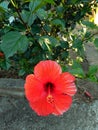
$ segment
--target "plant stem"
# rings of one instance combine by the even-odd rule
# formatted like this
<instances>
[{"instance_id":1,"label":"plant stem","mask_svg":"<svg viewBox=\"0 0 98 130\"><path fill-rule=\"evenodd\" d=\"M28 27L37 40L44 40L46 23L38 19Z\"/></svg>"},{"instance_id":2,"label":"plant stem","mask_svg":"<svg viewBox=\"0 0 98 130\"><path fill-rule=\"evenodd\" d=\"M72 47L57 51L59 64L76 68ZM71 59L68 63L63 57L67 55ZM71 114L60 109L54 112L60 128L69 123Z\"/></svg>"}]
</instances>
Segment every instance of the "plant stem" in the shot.
<instances>
[{"instance_id":1,"label":"plant stem","mask_svg":"<svg viewBox=\"0 0 98 130\"><path fill-rule=\"evenodd\" d=\"M83 38L83 42L85 42L92 38L94 36L98 34L98 32L96 32L92 34L88 37L84 39Z\"/></svg>"},{"instance_id":2,"label":"plant stem","mask_svg":"<svg viewBox=\"0 0 98 130\"><path fill-rule=\"evenodd\" d=\"M18 6L16 7L15 5L14 8L15 8L19 18L22 23L26 29L27 30L29 30L28 32L33 38L33 33L32 33L29 28L31 28L26 24L28 23L25 23L21 16ZM13 5L13 4L12 3L12 5Z\"/></svg>"}]
</instances>

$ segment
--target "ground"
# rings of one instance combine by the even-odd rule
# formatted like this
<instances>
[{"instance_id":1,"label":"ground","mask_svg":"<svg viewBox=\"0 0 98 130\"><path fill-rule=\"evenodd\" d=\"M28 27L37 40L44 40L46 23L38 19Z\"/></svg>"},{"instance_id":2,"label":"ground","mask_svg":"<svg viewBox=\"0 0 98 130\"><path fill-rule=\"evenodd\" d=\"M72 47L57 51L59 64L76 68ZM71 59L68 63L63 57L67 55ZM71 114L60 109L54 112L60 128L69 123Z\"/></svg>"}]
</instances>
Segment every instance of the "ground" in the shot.
<instances>
[{"instance_id":1,"label":"ground","mask_svg":"<svg viewBox=\"0 0 98 130\"><path fill-rule=\"evenodd\" d=\"M89 101L89 102L79 101L79 96L77 101L75 97L73 100L73 103L69 111L60 116L55 116L51 115L46 117L37 116L37 114L33 111L31 109L27 101L24 97L23 95L21 96L1 96L0 99L0 130L66 130L98 130L98 100ZM24 80L22 79L15 79L1 78L0 81L0 86L4 86L4 88L17 88L17 86L23 88L24 82ZM82 83L81 81L81 85L83 85ZM84 95L83 93L80 95ZM91 85L90 83L89 85Z\"/></svg>"}]
</instances>

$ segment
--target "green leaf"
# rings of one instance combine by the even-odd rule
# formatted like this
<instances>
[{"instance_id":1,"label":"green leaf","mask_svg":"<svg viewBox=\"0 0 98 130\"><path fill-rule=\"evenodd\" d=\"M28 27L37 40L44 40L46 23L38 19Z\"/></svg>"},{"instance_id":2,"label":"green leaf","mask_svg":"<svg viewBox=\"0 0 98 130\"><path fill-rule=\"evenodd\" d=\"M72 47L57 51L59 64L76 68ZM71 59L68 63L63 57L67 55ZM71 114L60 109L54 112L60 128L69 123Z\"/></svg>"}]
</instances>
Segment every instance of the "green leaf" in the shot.
<instances>
[{"instance_id":1,"label":"green leaf","mask_svg":"<svg viewBox=\"0 0 98 130\"><path fill-rule=\"evenodd\" d=\"M81 68L82 68L80 63L75 60L73 60L72 69Z\"/></svg>"},{"instance_id":2,"label":"green leaf","mask_svg":"<svg viewBox=\"0 0 98 130\"><path fill-rule=\"evenodd\" d=\"M29 9L31 13L32 11L32 15L33 14L44 5L44 4L43 0L32 0L29 5Z\"/></svg>"},{"instance_id":3,"label":"green leaf","mask_svg":"<svg viewBox=\"0 0 98 130\"><path fill-rule=\"evenodd\" d=\"M5 12L7 12L3 9L5 8L0 7L0 15L4 13Z\"/></svg>"},{"instance_id":4,"label":"green leaf","mask_svg":"<svg viewBox=\"0 0 98 130\"><path fill-rule=\"evenodd\" d=\"M11 66L11 64L9 60L9 59L6 59L6 67L7 71Z\"/></svg>"},{"instance_id":5,"label":"green leaf","mask_svg":"<svg viewBox=\"0 0 98 130\"><path fill-rule=\"evenodd\" d=\"M18 72L19 76L22 76L26 73L24 69L19 70L19 74Z\"/></svg>"},{"instance_id":6,"label":"green leaf","mask_svg":"<svg viewBox=\"0 0 98 130\"><path fill-rule=\"evenodd\" d=\"M72 69L68 71L70 72L77 77L83 78L84 76L85 78L85 74L82 68L80 63L74 60L73 59Z\"/></svg>"},{"instance_id":7,"label":"green leaf","mask_svg":"<svg viewBox=\"0 0 98 130\"><path fill-rule=\"evenodd\" d=\"M43 0L46 2L52 4L54 4L54 0Z\"/></svg>"},{"instance_id":8,"label":"green leaf","mask_svg":"<svg viewBox=\"0 0 98 130\"><path fill-rule=\"evenodd\" d=\"M32 33L35 34L42 32L41 31L41 27L37 24L33 24L32 27Z\"/></svg>"},{"instance_id":9,"label":"green leaf","mask_svg":"<svg viewBox=\"0 0 98 130\"><path fill-rule=\"evenodd\" d=\"M30 4L29 5L29 9L32 13L33 14L42 7L48 3L53 4L54 4L54 0L31 0Z\"/></svg>"},{"instance_id":10,"label":"green leaf","mask_svg":"<svg viewBox=\"0 0 98 130\"><path fill-rule=\"evenodd\" d=\"M55 47L59 45L59 43L56 38L55 38L51 36L43 36L39 38L39 43L43 50L47 50L51 52L51 47Z\"/></svg>"},{"instance_id":11,"label":"green leaf","mask_svg":"<svg viewBox=\"0 0 98 130\"><path fill-rule=\"evenodd\" d=\"M36 13L37 17L38 16L40 20L47 19L48 16L46 11L43 9L39 9Z\"/></svg>"},{"instance_id":12,"label":"green leaf","mask_svg":"<svg viewBox=\"0 0 98 130\"><path fill-rule=\"evenodd\" d=\"M4 2L0 3L0 7L2 7L5 11L9 9L8 8L9 2L7 1L2 1Z\"/></svg>"},{"instance_id":13,"label":"green leaf","mask_svg":"<svg viewBox=\"0 0 98 130\"><path fill-rule=\"evenodd\" d=\"M43 27L46 32L51 32L51 26L46 24L43 26Z\"/></svg>"},{"instance_id":14,"label":"green leaf","mask_svg":"<svg viewBox=\"0 0 98 130\"><path fill-rule=\"evenodd\" d=\"M69 45L67 41L60 41L61 46L64 50L64 48L68 49L69 47Z\"/></svg>"},{"instance_id":15,"label":"green leaf","mask_svg":"<svg viewBox=\"0 0 98 130\"><path fill-rule=\"evenodd\" d=\"M98 49L98 39L97 37L94 41L95 48L96 46Z\"/></svg>"},{"instance_id":16,"label":"green leaf","mask_svg":"<svg viewBox=\"0 0 98 130\"><path fill-rule=\"evenodd\" d=\"M73 43L73 47L76 48L80 49L82 46L82 40L78 38L77 38L75 39L74 39Z\"/></svg>"},{"instance_id":17,"label":"green leaf","mask_svg":"<svg viewBox=\"0 0 98 130\"><path fill-rule=\"evenodd\" d=\"M26 3L32 1L30 0L20 0L24 3Z\"/></svg>"},{"instance_id":18,"label":"green leaf","mask_svg":"<svg viewBox=\"0 0 98 130\"><path fill-rule=\"evenodd\" d=\"M91 75L95 75L96 74L98 70L98 66L96 65L91 65L90 67L89 65L88 76Z\"/></svg>"},{"instance_id":19,"label":"green leaf","mask_svg":"<svg viewBox=\"0 0 98 130\"><path fill-rule=\"evenodd\" d=\"M29 25L30 26L33 24L36 18L36 15L31 13L31 12L24 10L23 9L21 14L23 21Z\"/></svg>"},{"instance_id":20,"label":"green leaf","mask_svg":"<svg viewBox=\"0 0 98 130\"><path fill-rule=\"evenodd\" d=\"M98 28L93 22L86 21L82 21L82 25L83 24L92 29L94 29Z\"/></svg>"},{"instance_id":21,"label":"green leaf","mask_svg":"<svg viewBox=\"0 0 98 130\"><path fill-rule=\"evenodd\" d=\"M57 6L56 10L59 16L62 16L64 12L64 7L60 5L58 6Z\"/></svg>"},{"instance_id":22,"label":"green leaf","mask_svg":"<svg viewBox=\"0 0 98 130\"><path fill-rule=\"evenodd\" d=\"M2 40L1 47L1 48L4 53L6 57L7 58L13 56L16 52L17 54L17 51L21 52L22 54L25 50L26 52L26 50L28 46L28 40L26 36L22 35L21 34L21 33L15 31L11 31L13 32L10 32L4 35Z\"/></svg>"},{"instance_id":23,"label":"green leaf","mask_svg":"<svg viewBox=\"0 0 98 130\"><path fill-rule=\"evenodd\" d=\"M62 70L62 72L67 72L68 70L68 66L62 65L61 64Z\"/></svg>"},{"instance_id":24,"label":"green leaf","mask_svg":"<svg viewBox=\"0 0 98 130\"><path fill-rule=\"evenodd\" d=\"M4 20L5 16L5 11L1 6L0 8L0 22Z\"/></svg>"},{"instance_id":25,"label":"green leaf","mask_svg":"<svg viewBox=\"0 0 98 130\"><path fill-rule=\"evenodd\" d=\"M39 38L39 43L43 50L47 50L51 52L51 49L49 43L50 45L50 41L49 38L48 38L44 36Z\"/></svg>"},{"instance_id":26,"label":"green leaf","mask_svg":"<svg viewBox=\"0 0 98 130\"><path fill-rule=\"evenodd\" d=\"M60 26L63 28L65 28L65 24L63 20L59 19L54 19L52 22L53 25Z\"/></svg>"},{"instance_id":27,"label":"green leaf","mask_svg":"<svg viewBox=\"0 0 98 130\"><path fill-rule=\"evenodd\" d=\"M8 10L9 1L8 3L8 1L4 1L0 3L0 22L4 20L5 18L5 14Z\"/></svg>"},{"instance_id":28,"label":"green leaf","mask_svg":"<svg viewBox=\"0 0 98 130\"><path fill-rule=\"evenodd\" d=\"M61 52L61 57L65 59L68 58L68 51L65 51Z\"/></svg>"},{"instance_id":29,"label":"green leaf","mask_svg":"<svg viewBox=\"0 0 98 130\"><path fill-rule=\"evenodd\" d=\"M87 79L93 82L97 82L98 81L96 76L92 75L91 77L90 75Z\"/></svg>"},{"instance_id":30,"label":"green leaf","mask_svg":"<svg viewBox=\"0 0 98 130\"><path fill-rule=\"evenodd\" d=\"M6 70L7 70L11 67L11 63L9 59L5 59L7 60L4 59L2 60L0 60L0 68L2 68Z\"/></svg>"},{"instance_id":31,"label":"green leaf","mask_svg":"<svg viewBox=\"0 0 98 130\"><path fill-rule=\"evenodd\" d=\"M45 37L49 39L49 44L53 47L58 47L56 46L60 45L59 41L54 37L51 36L47 36Z\"/></svg>"},{"instance_id":32,"label":"green leaf","mask_svg":"<svg viewBox=\"0 0 98 130\"><path fill-rule=\"evenodd\" d=\"M85 75L82 68L77 68L69 70L69 72L76 76L76 77L83 78L85 77Z\"/></svg>"}]
</instances>

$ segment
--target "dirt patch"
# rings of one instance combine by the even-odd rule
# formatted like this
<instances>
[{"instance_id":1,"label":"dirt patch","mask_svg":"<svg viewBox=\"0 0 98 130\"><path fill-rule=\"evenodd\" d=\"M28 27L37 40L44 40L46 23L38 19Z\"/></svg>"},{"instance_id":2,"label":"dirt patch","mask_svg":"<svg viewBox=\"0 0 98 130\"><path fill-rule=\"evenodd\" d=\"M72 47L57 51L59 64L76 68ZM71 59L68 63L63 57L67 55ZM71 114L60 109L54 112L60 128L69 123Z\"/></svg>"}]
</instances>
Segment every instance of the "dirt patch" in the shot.
<instances>
[{"instance_id":1,"label":"dirt patch","mask_svg":"<svg viewBox=\"0 0 98 130\"><path fill-rule=\"evenodd\" d=\"M10 78L19 79L20 78L25 79L26 76L20 76L18 75L18 71L14 69L10 68L12 69L6 70L0 70L0 78Z\"/></svg>"},{"instance_id":2,"label":"dirt patch","mask_svg":"<svg viewBox=\"0 0 98 130\"><path fill-rule=\"evenodd\" d=\"M77 92L77 93L74 97L74 101L79 102L83 101L84 102L88 102L86 103L91 102L98 99L98 83L87 81L89 80L77 79L77 83L76 81L78 91Z\"/></svg>"}]
</instances>

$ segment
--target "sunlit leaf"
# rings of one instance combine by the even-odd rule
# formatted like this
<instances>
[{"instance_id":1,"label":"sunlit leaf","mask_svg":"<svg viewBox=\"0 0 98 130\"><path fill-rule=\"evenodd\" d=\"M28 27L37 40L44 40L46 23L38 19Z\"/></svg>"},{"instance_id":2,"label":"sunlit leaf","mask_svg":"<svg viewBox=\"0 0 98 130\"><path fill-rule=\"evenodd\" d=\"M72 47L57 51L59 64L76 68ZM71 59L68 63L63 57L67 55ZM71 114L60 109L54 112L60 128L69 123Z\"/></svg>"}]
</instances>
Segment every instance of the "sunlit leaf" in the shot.
<instances>
[{"instance_id":1,"label":"sunlit leaf","mask_svg":"<svg viewBox=\"0 0 98 130\"><path fill-rule=\"evenodd\" d=\"M49 36L43 36L39 38L39 43L43 49L44 50L49 50L51 53L51 47L55 47L59 45L59 43L56 38Z\"/></svg>"},{"instance_id":2,"label":"sunlit leaf","mask_svg":"<svg viewBox=\"0 0 98 130\"><path fill-rule=\"evenodd\" d=\"M1 6L4 10L8 10L9 1L8 3L8 1L4 1L0 3L0 8Z\"/></svg>"},{"instance_id":3,"label":"sunlit leaf","mask_svg":"<svg viewBox=\"0 0 98 130\"><path fill-rule=\"evenodd\" d=\"M98 28L93 22L86 21L82 21L82 25L83 24L92 29L94 29Z\"/></svg>"}]
</instances>

